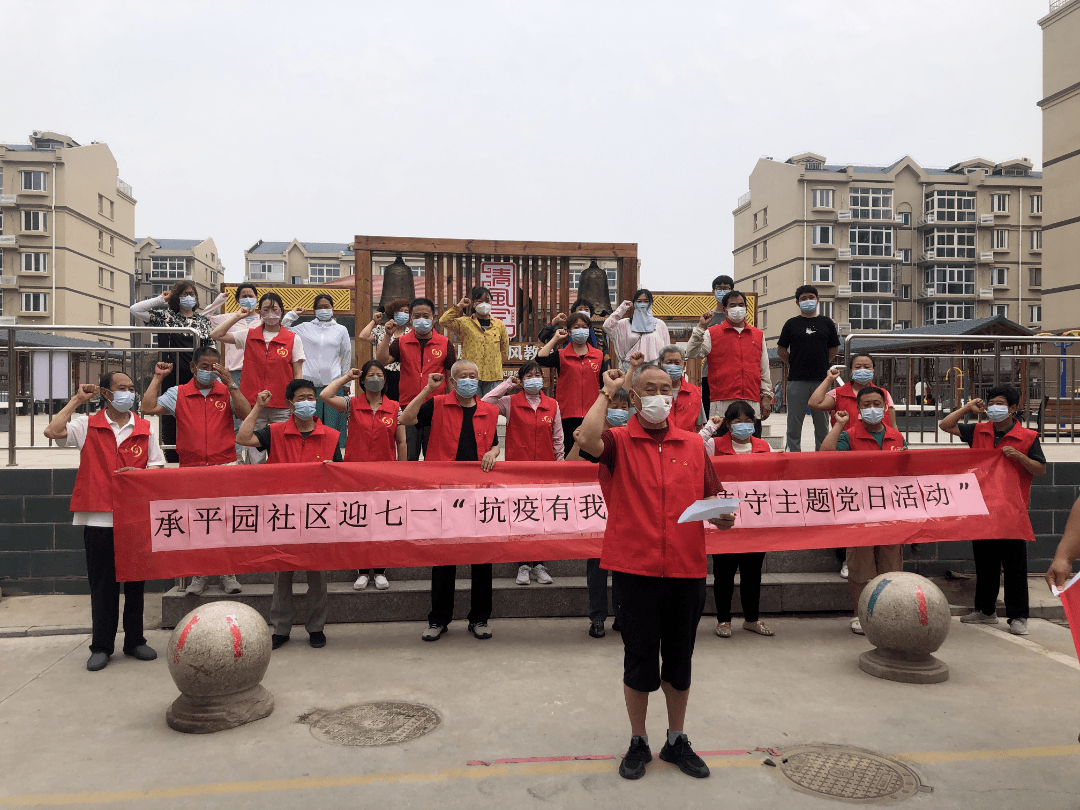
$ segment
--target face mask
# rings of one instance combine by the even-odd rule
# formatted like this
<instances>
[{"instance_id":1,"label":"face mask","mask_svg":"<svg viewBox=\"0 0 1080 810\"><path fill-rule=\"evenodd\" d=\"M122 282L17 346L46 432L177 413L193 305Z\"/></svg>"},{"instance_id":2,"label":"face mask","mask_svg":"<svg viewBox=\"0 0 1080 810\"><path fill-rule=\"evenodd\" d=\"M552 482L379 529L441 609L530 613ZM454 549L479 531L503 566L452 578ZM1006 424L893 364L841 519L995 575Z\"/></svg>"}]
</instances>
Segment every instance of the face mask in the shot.
<instances>
[{"instance_id":1,"label":"face mask","mask_svg":"<svg viewBox=\"0 0 1080 810\"><path fill-rule=\"evenodd\" d=\"M755 428L754 424L750 423L737 423L731 425L730 428L731 435L735 438L741 440L745 440L749 438L753 435Z\"/></svg>"},{"instance_id":2,"label":"face mask","mask_svg":"<svg viewBox=\"0 0 1080 810\"><path fill-rule=\"evenodd\" d=\"M239 299L239 306L254 310L257 305L257 299L253 297L245 297Z\"/></svg>"},{"instance_id":3,"label":"face mask","mask_svg":"<svg viewBox=\"0 0 1080 810\"><path fill-rule=\"evenodd\" d=\"M534 394L539 392L543 388L544 382L543 378L533 377L534 378L529 378L523 381L522 386L527 393Z\"/></svg>"},{"instance_id":4,"label":"face mask","mask_svg":"<svg viewBox=\"0 0 1080 810\"><path fill-rule=\"evenodd\" d=\"M817 308L817 300L807 300L799 302L799 306L802 312L809 314L814 312Z\"/></svg>"},{"instance_id":5,"label":"face mask","mask_svg":"<svg viewBox=\"0 0 1080 810\"><path fill-rule=\"evenodd\" d=\"M580 344L586 343L589 338L591 330L586 328L575 328L570 331L571 338L573 342Z\"/></svg>"},{"instance_id":6,"label":"face mask","mask_svg":"<svg viewBox=\"0 0 1080 810\"><path fill-rule=\"evenodd\" d=\"M646 302L642 303L635 303L634 305L636 310L643 313L648 312L651 305Z\"/></svg>"},{"instance_id":7,"label":"face mask","mask_svg":"<svg viewBox=\"0 0 1080 810\"><path fill-rule=\"evenodd\" d=\"M123 413L129 412L134 405L136 397L135 392L125 391L113 391L111 404L114 410Z\"/></svg>"},{"instance_id":8,"label":"face mask","mask_svg":"<svg viewBox=\"0 0 1080 810\"><path fill-rule=\"evenodd\" d=\"M663 370L667 372L673 383L682 379L684 370L682 366L667 364L662 365Z\"/></svg>"},{"instance_id":9,"label":"face mask","mask_svg":"<svg viewBox=\"0 0 1080 810\"><path fill-rule=\"evenodd\" d=\"M320 321L327 322L333 318L333 311L330 309L319 309L315 311L316 318Z\"/></svg>"},{"instance_id":10,"label":"face mask","mask_svg":"<svg viewBox=\"0 0 1080 810\"><path fill-rule=\"evenodd\" d=\"M658 424L666 420L670 412L673 397L669 396L655 395L657 396L650 396L640 397L640 406L638 409L639 415L646 421L653 424Z\"/></svg>"},{"instance_id":11,"label":"face mask","mask_svg":"<svg viewBox=\"0 0 1080 810\"><path fill-rule=\"evenodd\" d=\"M423 334L430 332L432 328L432 323L431 319L425 318L415 318L413 321L413 327L416 332Z\"/></svg>"},{"instance_id":12,"label":"face mask","mask_svg":"<svg viewBox=\"0 0 1080 810\"><path fill-rule=\"evenodd\" d=\"M304 420L308 420L315 416L316 408L316 403L313 401L302 401L294 403L294 413L297 419Z\"/></svg>"},{"instance_id":13,"label":"face mask","mask_svg":"<svg viewBox=\"0 0 1080 810\"><path fill-rule=\"evenodd\" d=\"M723 290L714 290L714 297L718 303L722 302L723 297L726 295L727 291Z\"/></svg>"},{"instance_id":14,"label":"face mask","mask_svg":"<svg viewBox=\"0 0 1080 810\"><path fill-rule=\"evenodd\" d=\"M609 424L616 426L621 426L627 423L629 418L629 411L622 409L611 409L609 408L607 412L607 420Z\"/></svg>"},{"instance_id":15,"label":"face mask","mask_svg":"<svg viewBox=\"0 0 1080 810\"><path fill-rule=\"evenodd\" d=\"M744 306L732 306L727 309L727 315L729 320L736 322L740 322L745 319L746 309Z\"/></svg>"},{"instance_id":16,"label":"face mask","mask_svg":"<svg viewBox=\"0 0 1080 810\"><path fill-rule=\"evenodd\" d=\"M874 425L881 423L884 417L884 408L869 407L871 408L866 408L860 409L860 416L866 423Z\"/></svg>"},{"instance_id":17,"label":"face mask","mask_svg":"<svg viewBox=\"0 0 1080 810\"><path fill-rule=\"evenodd\" d=\"M587 309L580 309L576 311L579 312L585 315L591 320L592 316L592 313Z\"/></svg>"},{"instance_id":18,"label":"face mask","mask_svg":"<svg viewBox=\"0 0 1080 810\"><path fill-rule=\"evenodd\" d=\"M400 326L404 326L408 323L409 319L408 312L400 311L394 314L393 319L396 324Z\"/></svg>"},{"instance_id":19,"label":"face mask","mask_svg":"<svg viewBox=\"0 0 1080 810\"><path fill-rule=\"evenodd\" d=\"M264 313L260 316L265 324L272 325L277 324L281 319L281 315L277 313Z\"/></svg>"},{"instance_id":20,"label":"face mask","mask_svg":"<svg viewBox=\"0 0 1080 810\"><path fill-rule=\"evenodd\" d=\"M457 394L464 398L469 398L474 396L478 392L479 382L477 379L469 378L463 378L456 380L455 385Z\"/></svg>"},{"instance_id":21,"label":"face mask","mask_svg":"<svg viewBox=\"0 0 1080 810\"><path fill-rule=\"evenodd\" d=\"M474 312L480 317L486 318L490 315L491 309L491 304L483 302L474 305Z\"/></svg>"},{"instance_id":22,"label":"face mask","mask_svg":"<svg viewBox=\"0 0 1080 810\"><path fill-rule=\"evenodd\" d=\"M997 423L1005 420L1009 415L1009 407L1006 405L991 405L987 407L987 414L991 421Z\"/></svg>"},{"instance_id":23,"label":"face mask","mask_svg":"<svg viewBox=\"0 0 1080 810\"><path fill-rule=\"evenodd\" d=\"M197 297L188 295L190 296L181 296L179 299L179 304L182 309L193 310L197 303Z\"/></svg>"},{"instance_id":24,"label":"face mask","mask_svg":"<svg viewBox=\"0 0 1080 810\"><path fill-rule=\"evenodd\" d=\"M201 385L206 386L211 385L217 377L214 371L209 370L197 369L195 372L195 376L197 380Z\"/></svg>"},{"instance_id":25,"label":"face mask","mask_svg":"<svg viewBox=\"0 0 1080 810\"><path fill-rule=\"evenodd\" d=\"M382 391L384 387L385 381L383 377L368 376L364 381L363 385L366 391L374 393Z\"/></svg>"},{"instance_id":26,"label":"face mask","mask_svg":"<svg viewBox=\"0 0 1080 810\"><path fill-rule=\"evenodd\" d=\"M874 369L856 369L851 372L852 381L861 385L869 384L874 378Z\"/></svg>"}]
</instances>

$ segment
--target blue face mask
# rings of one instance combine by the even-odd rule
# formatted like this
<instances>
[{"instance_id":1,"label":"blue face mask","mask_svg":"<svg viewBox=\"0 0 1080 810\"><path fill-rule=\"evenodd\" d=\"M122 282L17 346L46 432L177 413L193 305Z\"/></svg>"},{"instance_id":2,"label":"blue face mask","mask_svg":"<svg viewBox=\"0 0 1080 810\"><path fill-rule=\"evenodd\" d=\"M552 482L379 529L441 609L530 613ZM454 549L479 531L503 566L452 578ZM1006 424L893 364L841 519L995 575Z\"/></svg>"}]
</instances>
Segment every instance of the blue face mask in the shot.
<instances>
[{"instance_id":1,"label":"blue face mask","mask_svg":"<svg viewBox=\"0 0 1080 810\"><path fill-rule=\"evenodd\" d=\"M755 428L754 423L735 423L730 426L731 435L736 439L745 440L749 438L753 435Z\"/></svg>"},{"instance_id":2,"label":"blue face mask","mask_svg":"<svg viewBox=\"0 0 1080 810\"><path fill-rule=\"evenodd\" d=\"M413 327L415 331L421 334L425 334L431 331L432 327L432 323L431 319L425 318L415 318L413 321Z\"/></svg>"},{"instance_id":3,"label":"blue face mask","mask_svg":"<svg viewBox=\"0 0 1080 810\"><path fill-rule=\"evenodd\" d=\"M987 414L991 421L997 423L1005 420L1009 415L1009 407L1006 405L991 405L986 408Z\"/></svg>"},{"instance_id":4,"label":"blue face mask","mask_svg":"<svg viewBox=\"0 0 1080 810\"><path fill-rule=\"evenodd\" d=\"M315 315L318 320L325 322L331 320L333 317L333 310L329 309L319 309L315 311Z\"/></svg>"},{"instance_id":5,"label":"blue face mask","mask_svg":"<svg viewBox=\"0 0 1080 810\"><path fill-rule=\"evenodd\" d=\"M607 411L607 419L608 423L614 426L621 426L627 423L629 418L629 411L624 409L613 409L609 408Z\"/></svg>"},{"instance_id":6,"label":"blue face mask","mask_svg":"<svg viewBox=\"0 0 1080 810\"><path fill-rule=\"evenodd\" d=\"M258 303L256 298L252 297L244 297L239 299L238 303L242 307L254 310Z\"/></svg>"},{"instance_id":7,"label":"blue face mask","mask_svg":"<svg viewBox=\"0 0 1080 810\"><path fill-rule=\"evenodd\" d=\"M197 298L194 296L181 296L179 299L179 304L182 309L192 310L197 304Z\"/></svg>"},{"instance_id":8,"label":"blue face mask","mask_svg":"<svg viewBox=\"0 0 1080 810\"><path fill-rule=\"evenodd\" d=\"M527 393L534 394L539 392L543 388L544 382L543 378L537 377L532 377L523 381L522 386Z\"/></svg>"},{"instance_id":9,"label":"blue face mask","mask_svg":"<svg viewBox=\"0 0 1080 810\"><path fill-rule=\"evenodd\" d=\"M875 407L860 408L860 416L867 424L876 425L880 424L884 418L884 409Z\"/></svg>"},{"instance_id":10,"label":"blue face mask","mask_svg":"<svg viewBox=\"0 0 1080 810\"><path fill-rule=\"evenodd\" d=\"M293 406L295 415L299 420L308 420L315 416L316 408L316 402L312 401L303 401L299 402L295 402Z\"/></svg>"},{"instance_id":11,"label":"blue face mask","mask_svg":"<svg viewBox=\"0 0 1080 810\"><path fill-rule=\"evenodd\" d=\"M204 386L209 386L216 380L217 376L212 370L197 369L195 372L195 377L200 384Z\"/></svg>"},{"instance_id":12,"label":"blue face mask","mask_svg":"<svg viewBox=\"0 0 1080 810\"><path fill-rule=\"evenodd\" d=\"M463 398L469 398L475 396L478 390L479 384L479 380L472 378L462 378L455 381L455 387L457 394Z\"/></svg>"},{"instance_id":13,"label":"blue face mask","mask_svg":"<svg viewBox=\"0 0 1080 810\"><path fill-rule=\"evenodd\" d=\"M673 383L682 379L684 370L682 366L667 364L662 365L663 370L667 372Z\"/></svg>"},{"instance_id":14,"label":"blue face mask","mask_svg":"<svg viewBox=\"0 0 1080 810\"><path fill-rule=\"evenodd\" d=\"M852 381L861 385L865 385L871 383L874 377L874 369L856 369L851 372Z\"/></svg>"},{"instance_id":15,"label":"blue face mask","mask_svg":"<svg viewBox=\"0 0 1080 810\"><path fill-rule=\"evenodd\" d=\"M131 410L135 403L136 396L134 392L128 391L112 391L112 405L113 409L121 413L125 413Z\"/></svg>"},{"instance_id":16,"label":"blue face mask","mask_svg":"<svg viewBox=\"0 0 1080 810\"><path fill-rule=\"evenodd\" d=\"M726 295L727 291L723 290L714 290L714 297L718 303L722 302L723 297Z\"/></svg>"},{"instance_id":17,"label":"blue face mask","mask_svg":"<svg viewBox=\"0 0 1080 810\"><path fill-rule=\"evenodd\" d=\"M408 323L409 319L408 312L400 311L394 314L393 319L396 324L400 326L404 326Z\"/></svg>"},{"instance_id":18,"label":"blue face mask","mask_svg":"<svg viewBox=\"0 0 1080 810\"><path fill-rule=\"evenodd\" d=\"M580 344L586 343L589 339L591 330L587 328L575 328L570 331L570 335L573 342Z\"/></svg>"},{"instance_id":19,"label":"blue face mask","mask_svg":"<svg viewBox=\"0 0 1080 810\"><path fill-rule=\"evenodd\" d=\"M814 312L817 308L817 301L813 299L799 302L799 306L802 312L809 314Z\"/></svg>"}]
</instances>

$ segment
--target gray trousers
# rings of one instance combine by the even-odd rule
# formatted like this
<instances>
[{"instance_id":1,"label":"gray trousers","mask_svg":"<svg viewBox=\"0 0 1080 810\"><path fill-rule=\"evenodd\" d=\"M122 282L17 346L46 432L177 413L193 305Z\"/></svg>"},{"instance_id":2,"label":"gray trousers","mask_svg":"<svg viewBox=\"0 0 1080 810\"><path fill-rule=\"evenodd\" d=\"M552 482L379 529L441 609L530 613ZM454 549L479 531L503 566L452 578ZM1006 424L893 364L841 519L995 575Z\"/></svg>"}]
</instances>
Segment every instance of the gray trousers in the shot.
<instances>
[{"instance_id":1,"label":"gray trousers","mask_svg":"<svg viewBox=\"0 0 1080 810\"><path fill-rule=\"evenodd\" d=\"M294 571L276 572L270 612L270 618L275 634L289 636L294 619L292 586ZM306 576L308 587L306 598L307 617L305 623L305 628L309 634L323 630L326 621L328 600L327 591L327 572L319 571L307 571Z\"/></svg>"},{"instance_id":2,"label":"gray trousers","mask_svg":"<svg viewBox=\"0 0 1080 810\"><path fill-rule=\"evenodd\" d=\"M801 381L789 381L787 388L787 425L786 448L787 452L801 452L801 441L803 424L809 399L821 382ZM830 428L828 414L824 411L811 411L814 426L815 442L815 451L819 449Z\"/></svg>"},{"instance_id":3,"label":"gray trousers","mask_svg":"<svg viewBox=\"0 0 1080 810\"><path fill-rule=\"evenodd\" d=\"M587 589L589 601L589 621L606 620L608 613L608 571L600 567L600 558L592 558L587 560Z\"/></svg>"}]
</instances>

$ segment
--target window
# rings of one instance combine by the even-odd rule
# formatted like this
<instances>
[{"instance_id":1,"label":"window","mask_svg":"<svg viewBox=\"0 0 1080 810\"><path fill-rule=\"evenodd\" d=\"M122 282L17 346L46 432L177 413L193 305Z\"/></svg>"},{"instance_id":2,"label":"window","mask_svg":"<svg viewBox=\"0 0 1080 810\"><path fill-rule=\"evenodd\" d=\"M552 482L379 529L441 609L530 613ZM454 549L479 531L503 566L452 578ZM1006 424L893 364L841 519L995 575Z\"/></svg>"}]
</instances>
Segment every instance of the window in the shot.
<instances>
[{"instance_id":1,"label":"window","mask_svg":"<svg viewBox=\"0 0 1080 810\"><path fill-rule=\"evenodd\" d=\"M869 330L890 329L892 325L892 304L877 302L851 302L848 307L848 320L852 330Z\"/></svg>"},{"instance_id":2,"label":"window","mask_svg":"<svg viewBox=\"0 0 1080 810\"><path fill-rule=\"evenodd\" d=\"M752 291L756 294L758 291L758 282L756 279L752 281Z\"/></svg>"},{"instance_id":3,"label":"window","mask_svg":"<svg viewBox=\"0 0 1080 810\"><path fill-rule=\"evenodd\" d=\"M813 228L813 245L833 245L833 226L829 225L815 225Z\"/></svg>"},{"instance_id":4,"label":"window","mask_svg":"<svg viewBox=\"0 0 1080 810\"><path fill-rule=\"evenodd\" d=\"M1041 267L1033 267L1029 269L1029 287L1041 287L1042 285Z\"/></svg>"},{"instance_id":5,"label":"window","mask_svg":"<svg viewBox=\"0 0 1080 810\"><path fill-rule=\"evenodd\" d=\"M1041 251L1042 245L1042 231L1033 231L1030 232L1030 249L1033 251Z\"/></svg>"},{"instance_id":6,"label":"window","mask_svg":"<svg viewBox=\"0 0 1080 810\"><path fill-rule=\"evenodd\" d=\"M1005 229L994 229L992 236L992 248L995 250L1007 250L1009 246L1009 231Z\"/></svg>"},{"instance_id":7,"label":"window","mask_svg":"<svg viewBox=\"0 0 1080 810\"><path fill-rule=\"evenodd\" d=\"M766 309L761 309L758 314L760 318L760 322L757 326L761 329L765 329L767 326L767 315L768 313Z\"/></svg>"},{"instance_id":8,"label":"window","mask_svg":"<svg viewBox=\"0 0 1080 810\"><path fill-rule=\"evenodd\" d=\"M99 303L98 308L99 309L98 318L99 323L111 325L114 323L114 307L106 304Z\"/></svg>"},{"instance_id":9,"label":"window","mask_svg":"<svg viewBox=\"0 0 1080 810\"><path fill-rule=\"evenodd\" d=\"M926 325L947 323L964 320L974 319L974 304L962 302L936 302L932 304L927 304L925 308Z\"/></svg>"},{"instance_id":10,"label":"window","mask_svg":"<svg viewBox=\"0 0 1080 810\"><path fill-rule=\"evenodd\" d=\"M309 265L309 281L312 283L321 283L340 277L340 265L336 263L332 264L325 263L319 264L313 263Z\"/></svg>"},{"instance_id":11,"label":"window","mask_svg":"<svg viewBox=\"0 0 1080 810\"><path fill-rule=\"evenodd\" d=\"M148 274L148 279L163 279L182 280L187 277L187 270L186 259L182 257L154 257L151 261L151 270Z\"/></svg>"},{"instance_id":12,"label":"window","mask_svg":"<svg viewBox=\"0 0 1080 810\"><path fill-rule=\"evenodd\" d=\"M115 240L114 236L110 235L108 237L108 248L107 252L111 255L113 255L115 250Z\"/></svg>"},{"instance_id":13,"label":"window","mask_svg":"<svg viewBox=\"0 0 1080 810\"><path fill-rule=\"evenodd\" d=\"M1009 194L996 193L990 195L991 211L997 213L1007 213L1009 210Z\"/></svg>"},{"instance_id":14,"label":"window","mask_svg":"<svg viewBox=\"0 0 1080 810\"><path fill-rule=\"evenodd\" d=\"M48 190L48 173L43 171L21 171L22 180L21 187L22 191L35 191L44 192Z\"/></svg>"},{"instance_id":15,"label":"window","mask_svg":"<svg viewBox=\"0 0 1080 810\"><path fill-rule=\"evenodd\" d=\"M849 245L852 256L878 256L889 257L893 255L893 228L889 228L870 226L851 226L849 230Z\"/></svg>"},{"instance_id":16,"label":"window","mask_svg":"<svg viewBox=\"0 0 1080 810\"><path fill-rule=\"evenodd\" d=\"M892 294L893 290L892 279L892 267L888 265L876 265L852 264L849 269L849 277L852 293L865 293Z\"/></svg>"},{"instance_id":17,"label":"window","mask_svg":"<svg viewBox=\"0 0 1080 810\"><path fill-rule=\"evenodd\" d=\"M282 261L249 261L249 268L248 279L252 281L284 281L285 277L285 263Z\"/></svg>"},{"instance_id":18,"label":"window","mask_svg":"<svg viewBox=\"0 0 1080 810\"><path fill-rule=\"evenodd\" d=\"M819 314L831 319L833 317L834 307L834 301L819 301Z\"/></svg>"},{"instance_id":19,"label":"window","mask_svg":"<svg viewBox=\"0 0 1080 810\"><path fill-rule=\"evenodd\" d=\"M1029 322L1033 324L1041 323L1042 318L1041 313L1042 309L1041 305L1029 305Z\"/></svg>"},{"instance_id":20,"label":"window","mask_svg":"<svg viewBox=\"0 0 1080 810\"><path fill-rule=\"evenodd\" d=\"M902 212L898 215L902 218L901 219L899 224L903 227L911 227L911 212Z\"/></svg>"},{"instance_id":21,"label":"window","mask_svg":"<svg viewBox=\"0 0 1080 810\"><path fill-rule=\"evenodd\" d=\"M976 193L972 191L930 191L925 196L925 213L934 215L937 222L975 222L976 218L975 207Z\"/></svg>"},{"instance_id":22,"label":"window","mask_svg":"<svg viewBox=\"0 0 1080 810\"><path fill-rule=\"evenodd\" d=\"M46 313L48 310L48 293L22 293L21 298L21 311L25 313Z\"/></svg>"},{"instance_id":23,"label":"window","mask_svg":"<svg viewBox=\"0 0 1080 810\"><path fill-rule=\"evenodd\" d=\"M98 250L104 252L105 250L105 235L104 231L100 230L98 232Z\"/></svg>"},{"instance_id":24,"label":"window","mask_svg":"<svg viewBox=\"0 0 1080 810\"><path fill-rule=\"evenodd\" d=\"M991 312L993 316L999 316L1007 318L1008 316L1008 304L996 304L991 306Z\"/></svg>"},{"instance_id":25,"label":"window","mask_svg":"<svg viewBox=\"0 0 1080 810\"><path fill-rule=\"evenodd\" d=\"M912 261L912 253L911 249L904 248L906 249L899 249L898 252L900 258L903 265L911 265Z\"/></svg>"},{"instance_id":26,"label":"window","mask_svg":"<svg viewBox=\"0 0 1080 810\"><path fill-rule=\"evenodd\" d=\"M1029 197L1029 210L1031 214L1042 214L1042 194L1034 194Z\"/></svg>"},{"instance_id":27,"label":"window","mask_svg":"<svg viewBox=\"0 0 1080 810\"><path fill-rule=\"evenodd\" d=\"M893 323L893 330L895 331L907 329L911 329L911 321L898 321Z\"/></svg>"},{"instance_id":28,"label":"window","mask_svg":"<svg viewBox=\"0 0 1080 810\"><path fill-rule=\"evenodd\" d=\"M42 252L25 252L21 254L21 262L20 271L24 273L48 273L48 253Z\"/></svg>"},{"instance_id":29,"label":"window","mask_svg":"<svg viewBox=\"0 0 1080 810\"><path fill-rule=\"evenodd\" d=\"M767 296L768 291L767 276L762 276L762 294Z\"/></svg>"},{"instance_id":30,"label":"window","mask_svg":"<svg viewBox=\"0 0 1080 810\"><path fill-rule=\"evenodd\" d=\"M755 231L768 225L768 220L767 207L757 212L753 215L753 226Z\"/></svg>"},{"instance_id":31,"label":"window","mask_svg":"<svg viewBox=\"0 0 1080 810\"><path fill-rule=\"evenodd\" d=\"M833 208L834 194L834 190L830 188L822 188L818 189L812 189L811 193L812 199L812 208Z\"/></svg>"},{"instance_id":32,"label":"window","mask_svg":"<svg viewBox=\"0 0 1080 810\"><path fill-rule=\"evenodd\" d=\"M32 232L46 232L48 229L48 212L42 211L22 211L22 230Z\"/></svg>"},{"instance_id":33,"label":"window","mask_svg":"<svg viewBox=\"0 0 1080 810\"><path fill-rule=\"evenodd\" d=\"M927 283L934 289L937 295L971 295L975 293L974 284L975 268L970 266L961 266L937 265L928 272L927 276L933 280Z\"/></svg>"},{"instance_id":34,"label":"window","mask_svg":"<svg viewBox=\"0 0 1080 810\"><path fill-rule=\"evenodd\" d=\"M114 290L114 271L99 266L98 271L98 286L109 290Z\"/></svg>"},{"instance_id":35,"label":"window","mask_svg":"<svg viewBox=\"0 0 1080 810\"><path fill-rule=\"evenodd\" d=\"M991 287L1003 287L1008 286L1008 268L991 268L990 272L991 276Z\"/></svg>"},{"instance_id":36,"label":"window","mask_svg":"<svg viewBox=\"0 0 1080 810\"><path fill-rule=\"evenodd\" d=\"M926 233L924 241L925 248L928 252L934 250L936 259L976 259L975 228L950 227L932 229Z\"/></svg>"},{"instance_id":37,"label":"window","mask_svg":"<svg viewBox=\"0 0 1080 810\"><path fill-rule=\"evenodd\" d=\"M302 285L302 278L299 276L292 276L290 284L295 285Z\"/></svg>"},{"instance_id":38,"label":"window","mask_svg":"<svg viewBox=\"0 0 1080 810\"><path fill-rule=\"evenodd\" d=\"M767 260L768 256L768 245L767 240L763 240L761 244L762 244L762 261Z\"/></svg>"},{"instance_id":39,"label":"window","mask_svg":"<svg viewBox=\"0 0 1080 810\"><path fill-rule=\"evenodd\" d=\"M892 189L860 188L851 188L849 194L849 206L851 210L853 219L866 220L893 220Z\"/></svg>"},{"instance_id":40,"label":"window","mask_svg":"<svg viewBox=\"0 0 1080 810\"><path fill-rule=\"evenodd\" d=\"M756 264L759 260L759 248L756 243L753 247L752 263Z\"/></svg>"},{"instance_id":41,"label":"window","mask_svg":"<svg viewBox=\"0 0 1080 810\"><path fill-rule=\"evenodd\" d=\"M812 267L812 281L815 283L832 283L833 279L833 266L828 264L814 264Z\"/></svg>"},{"instance_id":42,"label":"window","mask_svg":"<svg viewBox=\"0 0 1080 810\"><path fill-rule=\"evenodd\" d=\"M98 206L99 214L109 219L114 219L114 205L113 201L100 194L98 196Z\"/></svg>"},{"instance_id":43,"label":"window","mask_svg":"<svg viewBox=\"0 0 1080 810\"><path fill-rule=\"evenodd\" d=\"M911 285L899 285L899 295L900 299L905 300L911 300Z\"/></svg>"}]
</instances>

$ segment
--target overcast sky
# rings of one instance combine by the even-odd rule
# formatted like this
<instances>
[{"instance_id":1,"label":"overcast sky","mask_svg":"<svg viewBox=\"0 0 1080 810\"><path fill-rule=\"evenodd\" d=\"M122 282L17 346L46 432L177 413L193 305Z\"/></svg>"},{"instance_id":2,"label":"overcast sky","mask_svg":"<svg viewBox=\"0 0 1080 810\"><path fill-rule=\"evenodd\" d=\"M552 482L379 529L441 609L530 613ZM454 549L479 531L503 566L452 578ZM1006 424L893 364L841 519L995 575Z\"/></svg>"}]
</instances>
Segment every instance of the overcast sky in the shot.
<instances>
[{"instance_id":1,"label":"overcast sky","mask_svg":"<svg viewBox=\"0 0 1080 810\"><path fill-rule=\"evenodd\" d=\"M107 141L137 199L135 236L215 238L231 281L243 277L243 251L258 240L351 241L353 234L639 243L644 283L656 289L706 289L714 274L732 267L732 211L758 158L814 151L835 162L888 163L908 153L925 166L945 166L977 155L996 161L1025 155L1041 166L1041 31L1035 21L1048 12L1048 0L822 0L682 2L525 2L173 3L7 3L3 12L9 92L0 104L0 140L24 143L32 129L60 130L82 143Z\"/></svg>"}]
</instances>

